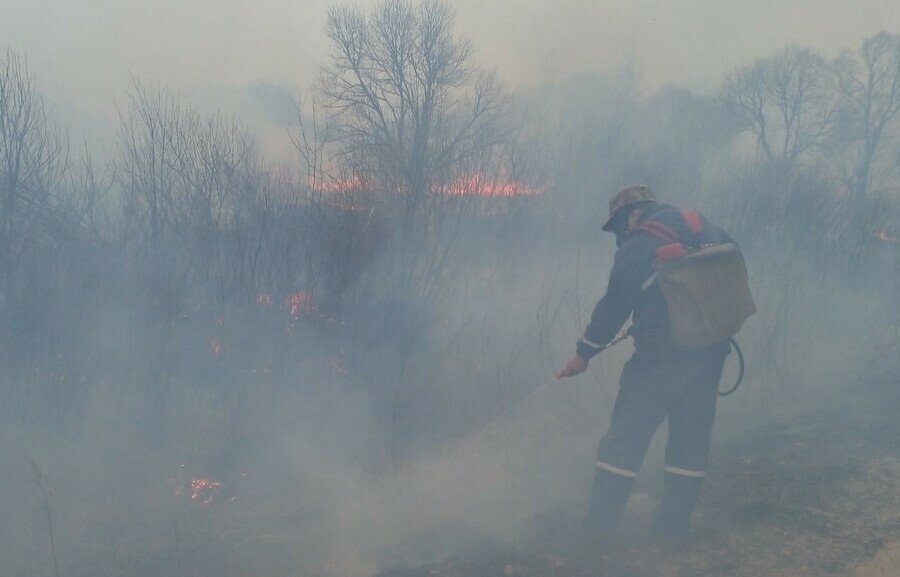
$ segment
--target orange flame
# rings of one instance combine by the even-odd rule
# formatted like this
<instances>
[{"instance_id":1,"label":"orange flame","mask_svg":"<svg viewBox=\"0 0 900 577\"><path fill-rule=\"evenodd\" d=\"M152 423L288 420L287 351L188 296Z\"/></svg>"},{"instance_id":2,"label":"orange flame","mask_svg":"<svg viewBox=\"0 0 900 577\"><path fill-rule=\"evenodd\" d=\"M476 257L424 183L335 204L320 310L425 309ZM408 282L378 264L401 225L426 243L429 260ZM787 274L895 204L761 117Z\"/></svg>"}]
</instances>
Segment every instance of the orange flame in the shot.
<instances>
[{"instance_id":1,"label":"orange flame","mask_svg":"<svg viewBox=\"0 0 900 577\"><path fill-rule=\"evenodd\" d=\"M521 182L500 177L491 179L480 173L461 176L447 185L433 188L435 192L453 195L471 195L489 197L501 197L534 196L544 192L541 188L530 187Z\"/></svg>"},{"instance_id":2,"label":"orange flame","mask_svg":"<svg viewBox=\"0 0 900 577\"><path fill-rule=\"evenodd\" d=\"M468 195L488 197L494 197L534 196L543 193L543 187L531 187L519 181L509 179L502 174L491 179L482 173L472 173L460 176L448 184L442 185L433 185L430 190L435 193L454 195ZM345 179L338 179L325 182L311 177L308 182L311 189L320 192L335 192L374 191L379 188L375 183L356 177Z\"/></svg>"}]
</instances>

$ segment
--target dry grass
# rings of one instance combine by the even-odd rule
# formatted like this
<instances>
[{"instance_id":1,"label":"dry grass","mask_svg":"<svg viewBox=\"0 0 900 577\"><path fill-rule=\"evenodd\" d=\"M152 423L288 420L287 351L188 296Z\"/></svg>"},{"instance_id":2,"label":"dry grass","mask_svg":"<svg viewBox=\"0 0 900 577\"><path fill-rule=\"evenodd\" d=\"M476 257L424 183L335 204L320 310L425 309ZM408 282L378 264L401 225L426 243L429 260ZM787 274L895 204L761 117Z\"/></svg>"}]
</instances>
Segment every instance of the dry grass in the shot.
<instances>
[{"instance_id":1,"label":"dry grass","mask_svg":"<svg viewBox=\"0 0 900 577\"><path fill-rule=\"evenodd\" d=\"M620 577L817 577L827 575L883 576L896 574L900 528L900 456L896 451L900 425L896 418L900 397L895 378L857 388L833 399L833 409L819 411L770 430L748 441L722 448L717 452L695 518L693 538L677 544L655 542L647 533L645 520L633 521L643 494L630 502L631 526L617 543L604 552L578 529L575 513L552 520L544 519L533 540L514 549L483 552L441 564L386 572L382 577L458 577L476 575L514 577L580 577L584 575Z\"/></svg>"}]
</instances>

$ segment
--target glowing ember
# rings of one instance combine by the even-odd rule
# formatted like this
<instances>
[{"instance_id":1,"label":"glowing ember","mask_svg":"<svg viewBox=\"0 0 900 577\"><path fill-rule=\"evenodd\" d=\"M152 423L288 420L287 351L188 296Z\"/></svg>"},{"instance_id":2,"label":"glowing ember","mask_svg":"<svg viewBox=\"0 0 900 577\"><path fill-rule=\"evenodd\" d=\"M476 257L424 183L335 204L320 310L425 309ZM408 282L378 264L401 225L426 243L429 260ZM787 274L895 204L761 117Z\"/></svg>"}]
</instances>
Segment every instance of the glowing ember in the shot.
<instances>
[{"instance_id":1,"label":"glowing ember","mask_svg":"<svg viewBox=\"0 0 900 577\"><path fill-rule=\"evenodd\" d=\"M302 313L311 311L315 309L311 294L306 292L295 292L288 295L287 302L292 317L298 320Z\"/></svg>"},{"instance_id":2,"label":"glowing ember","mask_svg":"<svg viewBox=\"0 0 900 577\"><path fill-rule=\"evenodd\" d=\"M876 239L882 242L886 242L895 243L900 242L897 238L892 236L888 235L886 231L879 231L875 236Z\"/></svg>"},{"instance_id":3,"label":"glowing ember","mask_svg":"<svg viewBox=\"0 0 900 577\"><path fill-rule=\"evenodd\" d=\"M191 490L190 497L193 501L198 501L205 505L209 505L212 501L215 494L223 485L223 483L200 477L192 477L190 485Z\"/></svg>"}]
</instances>

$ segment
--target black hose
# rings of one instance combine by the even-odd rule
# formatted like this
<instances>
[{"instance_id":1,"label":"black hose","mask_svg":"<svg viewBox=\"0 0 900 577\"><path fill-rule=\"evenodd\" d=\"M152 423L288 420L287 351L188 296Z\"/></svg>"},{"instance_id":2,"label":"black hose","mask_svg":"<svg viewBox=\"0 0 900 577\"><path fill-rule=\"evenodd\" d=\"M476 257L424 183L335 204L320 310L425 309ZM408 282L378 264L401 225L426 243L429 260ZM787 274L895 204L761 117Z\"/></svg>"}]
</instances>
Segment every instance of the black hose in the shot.
<instances>
[{"instance_id":1,"label":"black hose","mask_svg":"<svg viewBox=\"0 0 900 577\"><path fill-rule=\"evenodd\" d=\"M719 391L718 396L728 396L734 393L741 385L744 377L745 369L745 363L742 351L734 339L730 337L729 341L732 348L737 354L739 362L739 373L735 384L727 391Z\"/></svg>"}]
</instances>

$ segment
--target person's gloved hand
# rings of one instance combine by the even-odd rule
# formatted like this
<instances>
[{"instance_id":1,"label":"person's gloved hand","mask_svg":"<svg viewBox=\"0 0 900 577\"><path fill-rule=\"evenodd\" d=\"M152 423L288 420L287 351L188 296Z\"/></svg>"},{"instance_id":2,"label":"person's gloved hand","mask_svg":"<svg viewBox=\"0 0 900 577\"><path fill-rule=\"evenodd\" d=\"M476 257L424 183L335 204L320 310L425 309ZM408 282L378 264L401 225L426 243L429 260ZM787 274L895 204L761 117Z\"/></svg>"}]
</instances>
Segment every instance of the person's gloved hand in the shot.
<instances>
[{"instance_id":1,"label":"person's gloved hand","mask_svg":"<svg viewBox=\"0 0 900 577\"><path fill-rule=\"evenodd\" d=\"M588 361L576 355L567 361L565 368L556 375L557 380L564 377L571 377L583 373L587 369Z\"/></svg>"}]
</instances>

